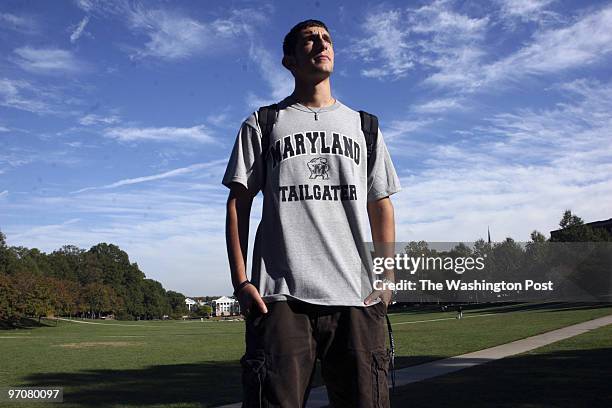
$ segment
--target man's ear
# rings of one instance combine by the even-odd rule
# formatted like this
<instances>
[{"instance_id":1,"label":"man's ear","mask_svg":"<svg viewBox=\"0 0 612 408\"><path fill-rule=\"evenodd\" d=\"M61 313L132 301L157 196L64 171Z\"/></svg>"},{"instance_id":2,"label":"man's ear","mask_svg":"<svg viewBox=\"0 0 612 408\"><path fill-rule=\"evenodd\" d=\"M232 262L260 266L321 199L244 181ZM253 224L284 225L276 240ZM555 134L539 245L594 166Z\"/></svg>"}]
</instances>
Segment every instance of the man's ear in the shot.
<instances>
[{"instance_id":1,"label":"man's ear","mask_svg":"<svg viewBox=\"0 0 612 408\"><path fill-rule=\"evenodd\" d=\"M285 55L284 57L283 55L282 64L283 66L290 71L292 71L292 67L295 65L295 60L293 56L289 56Z\"/></svg>"}]
</instances>

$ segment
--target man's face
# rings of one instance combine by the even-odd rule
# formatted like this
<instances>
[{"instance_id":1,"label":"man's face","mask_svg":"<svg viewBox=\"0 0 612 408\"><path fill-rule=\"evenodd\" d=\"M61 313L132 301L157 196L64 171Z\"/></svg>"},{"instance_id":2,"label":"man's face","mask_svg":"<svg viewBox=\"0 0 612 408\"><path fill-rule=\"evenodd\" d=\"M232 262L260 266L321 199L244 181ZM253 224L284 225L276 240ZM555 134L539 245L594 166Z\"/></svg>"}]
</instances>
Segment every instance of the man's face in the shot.
<instances>
[{"instance_id":1,"label":"man's face","mask_svg":"<svg viewBox=\"0 0 612 408\"><path fill-rule=\"evenodd\" d=\"M324 27L309 27L302 30L299 34L294 56L289 57L292 71L296 76L312 79L324 79L330 76L333 71L334 63L334 52L330 35Z\"/></svg>"}]
</instances>

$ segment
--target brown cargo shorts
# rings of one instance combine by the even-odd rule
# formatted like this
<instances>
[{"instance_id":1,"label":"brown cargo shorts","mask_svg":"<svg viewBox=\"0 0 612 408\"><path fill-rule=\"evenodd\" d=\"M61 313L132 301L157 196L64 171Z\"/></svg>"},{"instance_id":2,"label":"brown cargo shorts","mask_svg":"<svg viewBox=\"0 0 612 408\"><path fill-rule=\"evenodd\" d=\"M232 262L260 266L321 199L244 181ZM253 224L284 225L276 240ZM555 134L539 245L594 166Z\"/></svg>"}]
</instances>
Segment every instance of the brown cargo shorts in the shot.
<instances>
[{"instance_id":1,"label":"brown cargo shorts","mask_svg":"<svg viewBox=\"0 0 612 408\"><path fill-rule=\"evenodd\" d=\"M387 377L389 366L389 352L386 347L386 305L382 302L368 307L315 305L295 300L274 302L267 304L268 313L252 312L246 319L246 354L241 358L243 390L243 407L276 407L299 408L305 406L314 376L316 359L320 360L322 374L327 390L331 406L335 408L351 408L390 407Z\"/></svg>"}]
</instances>

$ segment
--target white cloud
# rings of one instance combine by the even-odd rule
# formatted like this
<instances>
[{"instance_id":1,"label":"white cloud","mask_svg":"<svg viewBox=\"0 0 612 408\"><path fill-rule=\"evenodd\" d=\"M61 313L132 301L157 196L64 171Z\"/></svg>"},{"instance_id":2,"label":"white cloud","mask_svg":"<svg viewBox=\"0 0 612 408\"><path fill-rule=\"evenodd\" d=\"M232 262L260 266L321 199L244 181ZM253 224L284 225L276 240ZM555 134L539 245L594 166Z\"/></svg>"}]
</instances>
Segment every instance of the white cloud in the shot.
<instances>
[{"instance_id":1,"label":"white cloud","mask_svg":"<svg viewBox=\"0 0 612 408\"><path fill-rule=\"evenodd\" d=\"M489 119L491 126L480 131L502 136L482 148L490 149L509 158L520 154L524 158L533 158L539 161L543 157L556 163L564 163L571 166L579 165L586 167L605 161L612 162L612 146L609 142L609 136L612 132L612 118L609 114L612 109L612 84L595 81L578 80L555 87L572 100L572 103L565 102L559 103L552 109L522 109L516 112L495 115Z\"/></svg>"},{"instance_id":2,"label":"white cloud","mask_svg":"<svg viewBox=\"0 0 612 408\"><path fill-rule=\"evenodd\" d=\"M177 11L163 8L147 9L148 3L103 2L94 0L79 0L76 5L88 13L108 17L112 16L124 19L127 26L133 33L147 36L148 40L143 46L122 46L133 59L154 58L170 61L182 60L201 55L220 53L235 45L249 44L249 57L256 65L271 90L271 95L264 97L257 96L250 91L246 99L249 107L255 107L276 102L291 93L293 89L293 77L280 65L281 56L277 56L261 47L258 34L274 10L270 4L263 4L257 9L230 9L225 17L221 17L211 21L202 21Z\"/></svg>"},{"instance_id":3,"label":"white cloud","mask_svg":"<svg viewBox=\"0 0 612 408\"><path fill-rule=\"evenodd\" d=\"M26 21L23 17L17 16L13 14L9 13L0 13L0 19L1 27L10 28L17 27L20 25L24 25Z\"/></svg>"},{"instance_id":4,"label":"white cloud","mask_svg":"<svg viewBox=\"0 0 612 408\"><path fill-rule=\"evenodd\" d=\"M2 78L0 81L0 105L3 106L31 112L36 113L50 113L52 110L47 102L42 99L39 94L39 90L28 82L23 80L15 80L7 78Z\"/></svg>"},{"instance_id":5,"label":"white cloud","mask_svg":"<svg viewBox=\"0 0 612 408\"><path fill-rule=\"evenodd\" d=\"M261 106L272 104L282 100L293 92L294 80L290 72L281 65L282 55L283 54L272 52L262 47L260 42L258 26L253 24L243 24L244 34L249 43L248 57L256 66L263 80L269 88L269 95L263 97L255 94L251 91L247 92L246 103L249 108L255 109ZM233 13L233 18L243 21L251 18L252 11L244 10L239 11L235 10ZM262 23L266 21L265 16L262 12L255 12L253 15L256 21ZM265 6L270 15L273 11L270 6Z\"/></svg>"},{"instance_id":6,"label":"white cloud","mask_svg":"<svg viewBox=\"0 0 612 408\"><path fill-rule=\"evenodd\" d=\"M510 27L514 27L517 21L520 22L528 22L532 21L537 22L540 24L555 23L559 22L563 19L557 12L546 9L557 0L501 0L497 2L500 4L500 12L501 16Z\"/></svg>"},{"instance_id":7,"label":"white cloud","mask_svg":"<svg viewBox=\"0 0 612 408\"><path fill-rule=\"evenodd\" d=\"M535 76L561 72L566 70L575 69L602 62L612 53L612 32L609 28L612 24L612 7L607 7L580 18L572 24L564 27L547 29L536 32L530 42L510 55L498 59L492 63L482 64L478 58L467 57L463 63L450 65L429 76L424 82L460 90L465 93L473 91L496 84L519 80L527 76Z\"/></svg>"},{"instance_id":8,"label":"white cloud","mask_svg":"<svg viewBox=\"0 0 612 408\"><path fill-rule=\"evenodd\" d=\"M366 34L353 45L349 51L366 64L373 63L377 66L361 70L362 75L369 77L398 79L406 75L411 68L418 66L438 69L443 75L451 67L456 67L459 72L463 66L478 60L484 54L479 48L488 24L488 18L475 18L453 11L448 1L438 1L415 9L378 11L367 16L362 26Z\"/></svg>"},{"instance_id":9,"label":"white cloud","mask_svg":"<svg viewBox=\"0 0 612 408\"><path fill-rule=\"evenodd\" d=\"M19 167L23 165L31 163L35 160L35 155L30 152L24 152L14 148L10 148L8 149L3 149L2 153L0 153L0 165L7 165L13 168Z\"/></svg>"},{"instance_id":10,"label":"white cloud","mask_svg":"<svg viewBox=\"0 0 612 408\"><path fill-rule=\"evenodd\" d=\"M495 84L519 80L525 76L544 75L604 62L612 51L612 7L608 6L582 15L571 23L557 18L554 26L543 24L523 47L505 56L495 56L486 41L500 34L495 30L489 30L492 26L490 17L472 17L454 10L452 1L437 1L415 9L374 12L367 17L362 27L366 35L355 42L350 52L366 66L362 71L362 75L386 79L396 79L406 75L412 69L422 69L427 75L424 83L441 87L459 90L464 94ZM502 14L524 19L538 19L542 22L554 14L546 12L549 1L529 2L507 0L501 4Z\"/></svg>"},{"instance_id":11,"label":"white cloud","mask_svg":"<svg viewBox=\"0 0 612 408\"><path fill-rule=\"evenodd\" d=\"M92 12L95 6L95 1L87 0L76 0L75 3L78 7L87 12Z\"/></svg>"},{"instance_id":12,"label":"white cloud","mask_svg":"<svg viewBox=\"0 0 612 408\"><path fill-rule=\"evenodd\" d=\"M77 6L89 14L99 16L103 18L118 18L124 21L127 27L136 35L148 37L148 41L141 46L123 46L133 59L148 58L157 58L169 61L181 60L200 55L220 53L236 44L240 44L240 40L254 31L254 27L266 23L268 15L273 9L269 4L258 5L258 9L229 9L225 17L221 17L210 21L202 21L181 12L177 9L162 8L157 6L151 7L148 2L139 2L84 0L77 0Z\"/></svg>"},{"instance_id":13,"label":"white cloud","mask_svg":"<svg viewBox=\"0 0 612 408\"><path fill-rule=\"evenodd\" d=\"M72 92L75 88L73 84L69 84L65 81L61 81L56 84L42 79L29 80L0 77L0 106L16 109L42 115L53 115L57 117L69 117L79 115L85 108L85 101L75 96ZM13 130L29 133L27 130L14 128ZM47 131L43 130L39 135L44 135Z\"/></svg>"},{"instance_id":14,"label":"white cloud","mask_svg":"<svg viewBox=\"0 0 612 408\"><path fill-rule=\"evenodd\" d=\"M407 119L405 120L395 120L391 121L388 125L382 124L380 125L384 127L384 136L385 140L390 141L407 136L411 133L428 125L434 121L431 119Z\"/></svg>"},{"instance_id":15,"label":"white cloud","mask_svg":"<svg viewBox=\"0 0 612 408\"><path fill-rule=\"evenodd\" d=\"M555 0L502 0L501 3L501 7L504 12L511 16L515 16L528 18L538 13L543 9Z\"/></svg>"},{"instance_id":16,"label":"white cloud","mask_svg":"<svg viewBox=\"0 0 612 408\"><path fill-rule=\"evenodd\" d=\"M94 187L88 187L72 192L75 193L80 193L91 190L102 189L110 189L123 186L136 184L153 181L162 180L168 178L175 177L195 172L199 170L208 169L212 167L218 166L227 162L226 158L205 163L200 163L185 167L176 169L153 175L120 180L110 184Z\"/></svg>"},{"instance_id":17,"label":"white cloud","mask_svg":"<svg viewBox=\"0 0 612 408\"><path fill-rule=\"evenodd\" d=\"M458 98L454 98L451 97L447 98L433 99L426 102L412 107L412 110L419 113L438 113L447 111L452 110L463 109L464 105L460 104L461 100Z\"/></svg>"},{"instance_id":18,"label":"white cloud","mask_svg":"<svg viewBox=\"0 0 612 408\"><path fill-rule=\"evenodd\" d=\"M601 61L612 52L612 7L608 7L582 18L570 26L562 28L547 30L535 35L533 42L515 53L495 63L484 67L484 72L488 81L521 77L527 75L535 75L556 72L589 65Z\"/></svg>"},{"instance_id":19,"label":"white cloud","mask_svg":"<svg viewBox=\"0 0 612 408\"><path fill-rule=\"evenodd\" d=\"M76 0L75 5L85 12L91 15L96 15L101 17L118 16L126 15L125 14L129 6L128 2L124 0Z\"/></svg>"},{"instance_id":20,"label":"white cloud","mask_svg":"<svg viewBox=\"0 0 612 408\"><path fill-rule=\"evenodd\" d=\"M230 126L233 128L235 125L235 123L231 122L231 117L229 113L229 107L223 111L219 113L206 116L206 121L217 127L226 127Z\"/></svg>"},{"instance_id":21,"label":"white cloud","mask_svg":"<svg viewBox=\"0 0 612 408\"><path fill-rule=\"evenodd\" d=\"M406 28L404 19L400 11L385 11L368 15L362 27L366 33L365 38L356 42L352 49L365 63L382 61L382 66L364 69L360 72L365 76L378 78L389 76L397 78L404 76L414 64L414 57L408 43L409 29Z\"/></svg>"},{"instance_id":22,"label":"white cloud","mask_svg":"<svg viewBox=\"0 0 612 408\"><path fill-rule=\"evenodd\" d=\"M8 13L0 13L0 28L3 28L26 34L34 34L38 32L38 24L32 17L28 16L19 16L14 14Z\"/></svg>"},{"instance_id":23,"label":"white cloud","mask_svg":"<svg viewBox=\"0 0 612 408\"><path fill-rule=\"evenodd\" d=\"M221 52L226 48L232 45L232 40L237 40L249 29L247 25L255 23L261 19L261 13L252 10L251 21L245 22L241 13L234 11L226 18L221 18L208 22L203 22L177 12L163 9L147 9L141 5L137 4L127 10L127 17L130 28L136 32L144 33L149 37L149 41L142 47L136 48L132 54L133 58L153 57L168 60L179 60L202 54L212 54Z\"/></svg>"},{"instance_id":24,"label":"white cloud","mask_svg":"<svg viewBox=\"0 0 612 408\"><path fill-rule=\"evenodd\" d=\"M269 97L263 98L257 96L251 93L247 97L247 103L249 107L253 108L277 102L292 93L294 84L293 78L289 71L284 68L281 63L281 56L275 57L273 53L260 46L253 41L249 50L249 57L255 63L259 70L263 79L269 87L271 93Z\"/></svg>"},{"instance_id":25,"label":"white cloud","mask_svg":"<svg viewBox=\"0 0 612 408\"><path fill-rule=\"evenodd\" d=\"M108 125L114 124L120 122L120 118L116 115L106 116L102 116L94 114L88 114L83 117L79 119L79 123L84 126L93 125L103 124Z\"/></svg>"},{"instance_id":26,"label":"white cloud","mask_svg":"<svg viewBox=\"0 0 612 408\"><path fill-rule=\"evenodd\" d=\"M70 39L71 43L75 43L83 34L85 28L89 21L89 17L85 16L75 28L72 33L71 32Z\"/></svg>"},{"instance_id":27,"label":"white cloud","mask_svg":"<svg viewBox=\"0 0 612 408\"><path fill-rule=\"evenodd\" d=\"M1 191L0 194L0 198L3 197L4 197L8 196L8 192L9 194L8 190L3 190L5 191Z\"/></svg>"},{"instance_id":28,"label":"white cloud","mask_svg":"<svg viewBox=\"0 0 612 408\"><path fill-rule=\"evenodd\" d=\"M30 148L11 146L7 146L0 150L0 166L6 166L4 170L9 169L15 169L32 163L37 164L47 164L53 166L73 166L78 163L80 163L80 159L71 155L69 151L63 150L47 150L43 151Z\"/></svg>"},{"instance_id":29,"label":"white cloud","mask_svg":"<svg viewBox=\"0 0 612 408\"><path fill-rule=\"evenodd\" d=\"M465 40L480 40L482 36L482 32L486 27L488 23L488 17L479 18L475 18L453 11L451 7L453 3L446 1L437 1L415 10L409 10L409 18L411 23L414 24L410 29L417 33L435 33L434 42L444 39Z\"/></svg>"},{"instance_id":30,"label":"white cloud","mask_svg":"<svg viewBox=\"0 0 612 408\"><path fill-rule=\"evenodd\" d=\"M79 61L70 51L54 48L34 48L27 46L13 50L20 57L13 61L26 71L37 73L48 74L77 73L87 69L87 65Z\"/></svg>"},{"instance_id":31,"label":"white cloud","mask_svg":"<svg viewBox=\"0 0 612 408\"><path fill-rule=\"evenodd\" d=\"M200 143L213 143L215 140L209 133L207 129L204 125L199 125L187 128L165 127L154 128L154 127L139 128L133 127L111 128L104 130L104 136L115 139L124 142L151 141L174 142L196 141Z\"/></svg>"},{"instance_id":32,"label":"white cloud","mask_svg":"<svg viewBox=\"0 0 612 408\"><path fill-rule=\"evenodd\" d=\"M146 10L142 8L137 8L129 15L131 27L137 30L142 30L149 36L149 40L142 49L137 50L132 57L154 57L171 60L187 58L204 50L210 44L210 40L215 36L213 32L208 38L209 30L205 25L191 18L175 15L162 10Z\"/></svg>"}]
</instances>

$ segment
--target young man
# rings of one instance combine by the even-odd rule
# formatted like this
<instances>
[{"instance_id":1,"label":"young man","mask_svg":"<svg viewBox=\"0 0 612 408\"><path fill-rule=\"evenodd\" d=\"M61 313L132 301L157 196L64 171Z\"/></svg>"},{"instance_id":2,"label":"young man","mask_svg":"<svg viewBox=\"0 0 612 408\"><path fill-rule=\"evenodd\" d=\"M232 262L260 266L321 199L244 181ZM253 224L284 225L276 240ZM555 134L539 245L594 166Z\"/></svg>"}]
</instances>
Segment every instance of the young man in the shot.
<instances>
[{"instance_id":1,"label":"young man","mask_svg":"<svg viewBox=\"0 0 612 408\"><path fill-rule=\"evenodd\" d=\"M284 39L282 64L295 77L295 91L273 108L273 126L270 134L257 111L242 124L222 182L231 189L227 204L226 235L232 281L246 319L246 352L242 359L245 407L303 407L307 401L317 357L321 362L322 375L333 407L389 407L387 375L389 360L385 342L386 336L385 315L392 292L373 291L373 278L365 266L367 255L364 242L369 241L367 223L369 218L372 242L389 243L395 240L394 213L389 196L400 190L399 181L379 129L374 143L368 146L359 114L331 97L330 79L334 66L334 51L329 30L321 21L307 20L294 26ZM253 197L262 189L264 197L262 218L255 238L251 281L247 280L246 267L249 220Z\"/></svg>"}]
</instances>

